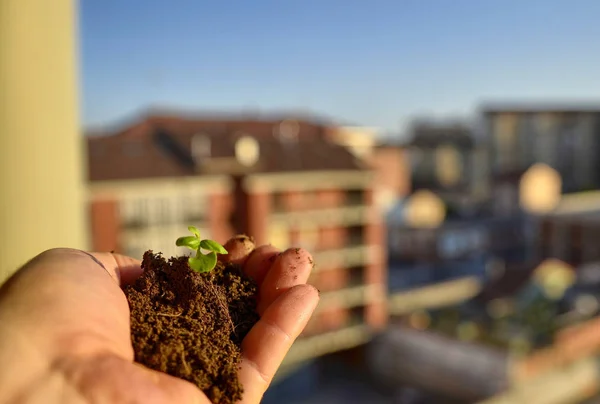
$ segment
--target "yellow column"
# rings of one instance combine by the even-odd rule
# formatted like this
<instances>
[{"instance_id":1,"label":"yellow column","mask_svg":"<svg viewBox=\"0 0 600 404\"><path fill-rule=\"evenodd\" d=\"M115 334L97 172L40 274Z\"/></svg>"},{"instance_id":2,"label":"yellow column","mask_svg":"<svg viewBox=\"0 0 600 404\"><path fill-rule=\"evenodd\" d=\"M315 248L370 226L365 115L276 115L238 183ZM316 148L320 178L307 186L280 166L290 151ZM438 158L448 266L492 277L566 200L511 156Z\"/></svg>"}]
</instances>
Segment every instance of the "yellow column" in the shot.
<instances>
[{"instance_id":1,"label":"yellow column","mask_svg":"<svg viewBox=\"0 0 600 404\"><path fill-rule=\"evenodd\" d=\"M87 233L84 202L85 180L83 153L83 140L79 130L77 80L77 18L75 0L0 0L0 283L29 258L46 249L59 246L87 248Z\"/></svg>"}]
</instances>

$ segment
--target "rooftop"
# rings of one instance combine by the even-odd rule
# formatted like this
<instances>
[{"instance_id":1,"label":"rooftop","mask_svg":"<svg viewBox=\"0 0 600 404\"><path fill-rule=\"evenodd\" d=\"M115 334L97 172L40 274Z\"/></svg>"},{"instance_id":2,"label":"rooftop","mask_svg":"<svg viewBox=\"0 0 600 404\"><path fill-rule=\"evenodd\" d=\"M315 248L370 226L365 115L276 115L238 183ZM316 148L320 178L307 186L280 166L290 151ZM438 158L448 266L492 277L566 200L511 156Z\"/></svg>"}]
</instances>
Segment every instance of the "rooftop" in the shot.
<instances>
[{"instance_id":1,"label":"rooftop","mask_svg":"<svg viewBox=\"0 0 600 404\"><path fill-rule=\"evenodd\" d=\"M129 126L108 134L87 137L89 157L89 179L93 181L106 180L180 176L188 176L206 173L226 174L234 171L240 173L342 170L363 170L367 167L353 156L346 148L327 141L327 134L331 127L312 122L292 119L274 121L234 119L230 120L210 119L192 119L188 117L153 115Z\"/></svg>"},{"instance_id":2,"label":"rooftop","mask_svg":"<svg viewBox=\"0 0 600 404\"><path fill-rule=\"evenodd\" d=\"M485 103L480 107L480 111L484 114L511 113L519 113L523 114L528 113L600 113L600 101L594 101L553 102L541 101L543 102L497 102Z\"/></svg>"},{"instance_id":3,"label":"rooftop","mask_svg":"<svg viewBox=\"0 0 600 404\"><path fill-rule=\"evenodd\" d=\"M424 147L424 148L435 147L440 145L449 143L460 147L469 148L474 147L475 143L472 130L467 126L462 124L438 125L423 123L419 123L414 126L412 130L412 139L409 143L409 146Z\"/></svg>"}]
</instances>

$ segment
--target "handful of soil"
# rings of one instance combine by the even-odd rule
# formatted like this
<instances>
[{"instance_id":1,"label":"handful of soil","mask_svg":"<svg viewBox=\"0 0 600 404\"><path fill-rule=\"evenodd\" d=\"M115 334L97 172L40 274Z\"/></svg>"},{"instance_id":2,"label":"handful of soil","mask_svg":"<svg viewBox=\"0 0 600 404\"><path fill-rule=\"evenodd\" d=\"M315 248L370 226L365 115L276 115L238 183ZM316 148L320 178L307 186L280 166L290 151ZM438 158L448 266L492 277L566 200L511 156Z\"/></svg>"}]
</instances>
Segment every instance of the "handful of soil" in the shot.
<instances>
[{"instance_id":1,"label":"handful of soil","mask_svg":"<svg viewBox=\"0 0 600 404\"><path fill-rule=\"evenodd\" d=\"M168 260L148 250L144 255L142 265L143 273L134 284L123 287L131 310L131 335L136 361L148 367L189 381L197 385L214 404L227 404L237 402L242 398L243 390L238 378L238 371L241 358L240 343L259 318L256 308L257 285L252 279L243 274L239 266L229 263L225 265L219 262L212 271L205 273L194 272L189 266L187 256L175 257Z\"/></svg>"}]
</instances>

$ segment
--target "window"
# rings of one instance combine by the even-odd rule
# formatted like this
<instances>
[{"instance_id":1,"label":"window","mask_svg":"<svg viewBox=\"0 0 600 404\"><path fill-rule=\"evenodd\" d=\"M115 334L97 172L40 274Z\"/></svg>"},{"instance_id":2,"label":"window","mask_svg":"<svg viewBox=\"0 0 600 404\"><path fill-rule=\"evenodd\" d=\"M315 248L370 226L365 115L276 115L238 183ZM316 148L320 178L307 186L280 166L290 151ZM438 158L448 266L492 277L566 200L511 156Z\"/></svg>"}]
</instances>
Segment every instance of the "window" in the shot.
<instances>
[{"instance_id":1,"label":"window","mask_svg":"<svg viewBox=\"0 0 600 404\"><path fill-rule=\"evenodd\" d=\"M206 195L198 194L191 194L180 197L182 198L180 203L182 216L184 219L184 221L201 221L205 220L208 207L208 203Z\"/></svg>"},{"instance_id":2,"label":"window","mask_svg":"<svg viewBox=\"0 0 600 404\"><path fill-rule=\"evenodd\" d=\"M364 193L363 190L351 190L347 192L347 205L351 206L355 206L364 205L365 203Z\"/></svg>"},{"instance_id":3,"label":"window","mask_svg":"<svg viewBox=\"0 0 600 404\"><path fill-rule=\"evenodd\" d=\"M172 222L172 216L171 205L169 200L165 198L161 198L156 200L157 209L155 221L160 224L167 224Z\"/></svg>"},{"instance_id":4,"label":"window","mask_svg":"<svg viewBox=\"0 0 600 404\"><path fill-rule=\"evenodd\" d=\"M436 176L439 183L444 186L447 187L455 186L460 180L463 173L463 160L459 151L453 145L442 145L435 150L435 162Z\"/></svg>"},{"instance_id":5,"label":"window","mask_svg":"<svg viewBox=\"0 0 600 404\"><path fill-rule=\"evenodd\" d=\"M495 152L494 160L494 164L496 168L502 171L512 169L516 161L516 155L515 151L517 138L516 133L517 117L512 114L501 114L493 118L493 136Z\"/></svg>"},{"instance_id":6,"label":"window","mask_svg":"<svg viewBox=\"0 0 600 404\"><path fill-rule=\"evenodd\" d=\"M535 126L537 130L537 143L534 149L536 152L536 159L538 162L545 163L552 166L555 166L557 157L556 153L558 137L558 132L559 116L552 114L545 113L543 114L539 114L535 119Z\"/></svg>"},{"instance_id":7,"label":"window","mask_svg":"<svg viewBox=\"0 0 600 404\"><path fill-rule=\"evenodd\" d=\"M200 133L193 136L191 145L192 153L193 157L197 163L206 158L211 157L211 139L206 135Z\"/></svg>"},{"instance_id":8,"label":"window","mask_svg":"<svg viewBox=\"0 0 600 404\"><path fill-rule=\"evenodd\" d=\"M148 225L149 213L149 204L147 199L141 198L131 198L121 201L120 206L120 215L122 221L126 227L142 227Z\"/></svg>"},{"instance_id":9,"label":"window","mask_svg":"<svg viewBox=\"0 0 600 404\"><path fill-rule=\"evenodd\" d=\"M364 230L362 226L353 226L348 228L348 245L352 246L361 245L364 243Z\"/></svg>"},{"instance_id":10,"label":"window","mask_svg":"<svg viewBox=\"0 0 600 404\"><path fill-rule=\"evenodd\" d=\"M428 149L413 149L411 152L411 156L415 156L414 160L411 157L413 169L411 170L414 180L425 185L429 183L434 180L435 172L435 161L434 152Z\"/></svg>"},{"instance_id":11,"label":"window","mask_svg":"<svg viewBox=\"0 0 600 404\"><path fill-rule=\"evenodd\" d=\"M440 255L444 257L453 258L472 253L481 248L483 241L483 236L478 229L464 229L462 230L456 230L448 231L440 237L438 246Z\"/></svg>"},{"instance_id":12,"label":"window","mask_svg":"<svg viewBox=\"0 0 600 404\"><path fill-rule=\"evenodd\" d=\"M534 118L530 115L526 115L521 118L518 127L518 137L517 141L518 145L518 153L519 165L523 168L528 167L536 161L534 157L535 146L537 138L537 133Z\"/></svg>"}]
</instances>

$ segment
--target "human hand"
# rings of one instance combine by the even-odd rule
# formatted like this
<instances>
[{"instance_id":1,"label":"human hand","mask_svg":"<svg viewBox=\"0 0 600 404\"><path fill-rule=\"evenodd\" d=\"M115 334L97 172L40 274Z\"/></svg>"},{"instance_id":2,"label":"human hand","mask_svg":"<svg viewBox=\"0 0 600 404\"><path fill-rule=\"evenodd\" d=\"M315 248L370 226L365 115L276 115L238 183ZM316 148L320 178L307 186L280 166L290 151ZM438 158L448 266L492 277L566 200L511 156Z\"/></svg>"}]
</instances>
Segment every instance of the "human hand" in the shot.
<instances>
[{"instance_id":1,"label":"human hand","mask_svg":"<svg viewBox=\"0 0 600 404\"><path fill-rule=\"evenodd\" d=\"M210 403L197 387L186 381L148 369L134 362L130 336L129 306L119 285L131 283L141 274L140 262L128 257L107 253L90 253L68 249L53 249L40 254L21 269L0 288L0 396L0 403L145 403L152 404L175 403ZM290 346L304 328L318 302L318 291L306 283L312 267L312 259L305 250L288 250L281 254L272 246L255 247L248 239L234 238L224 245L231 253L223 258L241 264L247 274L253 277L259 285L258 308L261 318L242 342L243 357L239 375L244 388L243 403L258 404Z\"/></svg>"}]
</instances>

